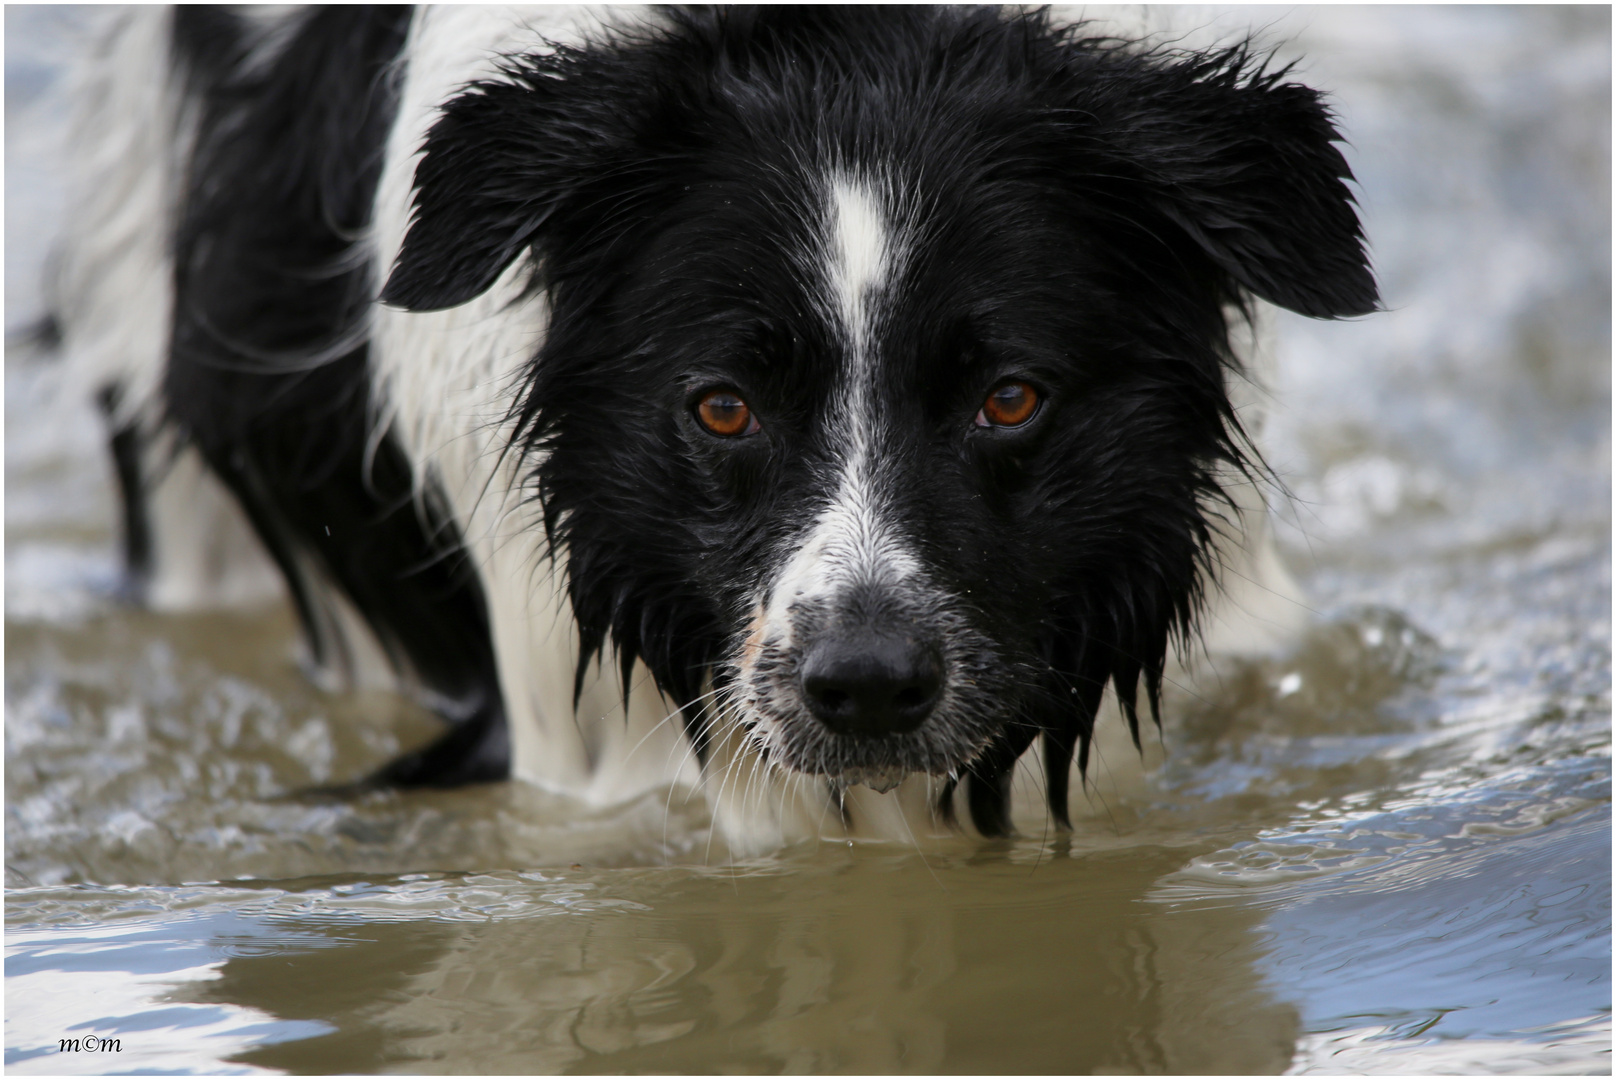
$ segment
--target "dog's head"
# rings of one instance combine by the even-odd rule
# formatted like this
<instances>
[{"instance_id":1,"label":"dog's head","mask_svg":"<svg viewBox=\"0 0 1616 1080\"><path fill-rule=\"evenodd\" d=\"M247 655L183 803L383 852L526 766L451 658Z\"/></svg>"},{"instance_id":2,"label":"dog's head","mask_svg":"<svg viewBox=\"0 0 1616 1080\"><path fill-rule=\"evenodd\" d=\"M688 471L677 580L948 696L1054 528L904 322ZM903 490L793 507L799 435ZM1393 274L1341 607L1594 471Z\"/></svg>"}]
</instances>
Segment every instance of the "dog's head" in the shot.
<instances>
[{"instance_id":1,"label":"dog's head","mask_svg":"<svg viewBox=\"0 0 1616 1080\"><path fill-rule=\"evenodd\" d=\"M665 28L509 61L502 78L473 85L443 107L417 172L417 212L383 298L414 310L455 306L483 292L516 258L530 256L533 288L547 291L553 320L516 409L553 543L564 546L586 664L609 636L626 665L641 656L685 714L698 749L715 723L740 723L771 760L794 770L882 787L908 772L970 777L971 813L985 833L1004 829L1006 772L1037 735L1044 735L1053 810L1064 818L1066 767L1086 745L1104 685L1113 684L1131 719L1141 677L1153 707L1168 643L1191 630L1219 519L1219 471L1243 466L1241 434L1226 393L1228 315L1252 294L1315 317L1368 313L1377 301L1333 128L1318 94L1256 64L1242 47L1209 54L1166 53L1050 28L1044 15L912 8L674 14Z\"/></svg>"}]
</instances>

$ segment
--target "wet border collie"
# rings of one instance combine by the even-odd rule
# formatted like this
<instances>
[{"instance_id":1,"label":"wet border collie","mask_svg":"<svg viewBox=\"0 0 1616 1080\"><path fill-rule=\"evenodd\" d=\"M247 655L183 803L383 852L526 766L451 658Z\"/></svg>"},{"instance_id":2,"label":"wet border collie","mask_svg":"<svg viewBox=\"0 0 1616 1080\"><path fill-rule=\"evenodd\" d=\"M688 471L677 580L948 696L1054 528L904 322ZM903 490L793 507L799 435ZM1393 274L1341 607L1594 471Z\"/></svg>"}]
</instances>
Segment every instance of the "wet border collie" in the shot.
<instances>
[{"instance_id":1,"label":"wet border collie","mask_svg":"<svg viewBox=\"0 0 1616 1080\"><path fill-rule=\"evenodd\" d=\"M1271 552L1250 432L1247 337L1264 301L1316 318L1368 314L1378 304L1335 127L1321 96L1242 45L1201 52L1147 45L1037 11L925 7L648 9L318 7L293 13L189 6L119 15L80 91L81 194L61 266L65 347L94 381L111 422L130 577L153 606L173 608L250 596L253 560L267 554L297 609L314 668L335 684L385 680L432 706L449 725L442 739L379 770L375 783L446 786L518 776L602 805L674 783L702 789L738 850L808 835L910 835L952 828L1007 834L1019 775L1038 792L1036 812L1062 824L1101 713L1115 710L1138 742L1139 710L1155 711L1173 658L1199 641L1249 639L1288 622L1287 578Z\"/></svg>"}]
</instances>

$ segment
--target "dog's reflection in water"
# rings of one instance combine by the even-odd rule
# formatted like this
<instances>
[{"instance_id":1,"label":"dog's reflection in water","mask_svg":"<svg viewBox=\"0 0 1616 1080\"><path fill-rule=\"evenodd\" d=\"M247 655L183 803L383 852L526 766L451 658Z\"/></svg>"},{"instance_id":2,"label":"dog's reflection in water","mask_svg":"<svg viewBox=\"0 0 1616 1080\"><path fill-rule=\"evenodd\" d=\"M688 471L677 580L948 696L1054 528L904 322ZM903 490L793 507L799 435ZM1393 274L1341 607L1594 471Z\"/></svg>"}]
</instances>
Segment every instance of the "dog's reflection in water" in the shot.
<instances>
[{"instance_id":1,"label":"dog's reflection in water","mask_svg":"<svg viewBox=\"0 0 1616 1080\"><path fill-rule=\"evenodd\" d=\"M1230 906L1184 910L1145 901L1153 881L1183 864L1185 852L1144 849L1072 857L1022 848L934 859L827 848L766 870L575 873L531 889L572 896L578 910L483 921L276 920L269 931L317 934L321 948L247 955L236 938L218 980L180 989L179 998L250 1006L284 1019L315 1019L335 1026L328 1035L260 1047L239 1056L241 1063L297 1072L439 1069L493 1072L831 1072L1276 1073L1289 1063L1297 1025L1296 1010L1265 992L1256 969L1255 912Z\"/></svg>"}]
</instances>

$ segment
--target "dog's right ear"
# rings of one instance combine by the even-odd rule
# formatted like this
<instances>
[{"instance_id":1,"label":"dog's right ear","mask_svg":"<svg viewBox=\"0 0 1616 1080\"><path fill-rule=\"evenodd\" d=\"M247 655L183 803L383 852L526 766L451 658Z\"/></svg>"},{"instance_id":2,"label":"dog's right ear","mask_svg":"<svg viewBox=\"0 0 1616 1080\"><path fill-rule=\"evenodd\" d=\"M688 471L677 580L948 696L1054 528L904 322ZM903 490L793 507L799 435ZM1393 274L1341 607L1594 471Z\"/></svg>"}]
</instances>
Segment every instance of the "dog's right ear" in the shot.
<instances>
[{"instance_id":1,"label":"dog's right ear","mask_svg":"<svg viewBox=\"0 0 1616 1080\"><path fill-rule=\"evenodd\" d=\"M609 79L587 70L585 53L560 48L555 53L513 61L499 79L474 83L446 104L427 135L414 180L414 210L410 227L380 298L385 303L414 311L440 310L463 304L486 291L515 259L539 242L547 224L602 171L628 136L622 117L633 114Z\"/></svg>"}]
</instances>

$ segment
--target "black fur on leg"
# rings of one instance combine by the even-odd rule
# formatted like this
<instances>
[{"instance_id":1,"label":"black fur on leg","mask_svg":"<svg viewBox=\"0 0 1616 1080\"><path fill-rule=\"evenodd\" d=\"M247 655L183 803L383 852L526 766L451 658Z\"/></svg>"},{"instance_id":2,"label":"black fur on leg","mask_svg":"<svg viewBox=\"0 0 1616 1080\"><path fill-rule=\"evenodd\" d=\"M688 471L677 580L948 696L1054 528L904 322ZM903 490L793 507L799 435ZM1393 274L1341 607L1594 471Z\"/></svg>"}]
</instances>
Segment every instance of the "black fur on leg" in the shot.
<instances>
[{"instance_id":1,"label":"black fur on leg","mask_svg":"<svg viewBox=\"0 0 1616 1080\"><path fill-rule=\"evenodd\" d=\"M117 426L115 418L122 391L118 385L110 384L100 390L95 399L109 425L109 448L120 499L121 542L125 592L129 599L139 602L144 599L152 568L152 545L141 459L142 440L138 425L134 421Z\"/></svg>"},{"instance_id":2,"label":"black fur on leg","mask_svg":"<svg viewBox=\"0 0 1616 1080\"><path fill-rule=\"evenodd\" d=\"M1043 760L1046 784L1046 799L1049 810L1059 827L1069 829L1071 825L1069 814L1069 778L1075 750L1077 754L1080 775L1085 777L1094 724L1105 685L1103 677L1097 678L1090 674L1074 674L1066 691L1069 698L1064 715L1045 729L1042 736Z\"/></svg>"},{"instance_id":3,"label":"black fur on leg","mask_svg":"<svg viewBox=\"0 0 1616 1080\"><path fill-rule=\"evenodd\" d=\"M1003 734L968 767L967 799L973 824L983 836L997 838L1011 835L1014 831L1010 815L1010 789L1016 762L1039 733L1037 728L1029 724L1017 724L1007 728Z\"/></svg>"},{"instance_id":4,"label":"black fur on leg","mask_svg":"<svg viewBox=\"0 0 1616 1080\"><path fill-rule=\"evenodd\" d=\"M502 708L496 701L456 724L451 730L422 749L403 755L372 775L363 786L388 786L445 788L474 783L504 780L509 776L510 751L508 729Z\"/></svg>"},{"instance_id":5,"label":"black fur on leg","mask_svg":"<svg viewBox=\"0 0 1616 1080\"><path fill-rule=\"evenodd\" d=\"M1045 730L1042 735L1042 747L1048 809L1060 829L1070 829L1069 804L1069 774L1079 733L1074 723L1060 728Z\"/></svg>"},{"instance_id":6,"label":"black fur on leg","mask_svg":"<svg viewBox=\"0 0 1616 1080\"><path fill-rule=\"evenodd\" d=\"M285 577L316 661L342 667L348 648L324 598L334 588L353 604L407 685L455 727L444 738L374 774L370 783L437 786L505 778L509 771L509 743L483 589L436 483L418 477L397 439L377 433L365 320L376 289L376 272L358 245L368 232L383 154L396 107L398 61L412 16L408 8L318 7L290 16L286 39L265 38L230 9L180 7L174 21L175 54L197 113L195 145L175 239L175 307L171 351L163 388L167 421L232 491Z\"/></svg>"}]
</instances>

